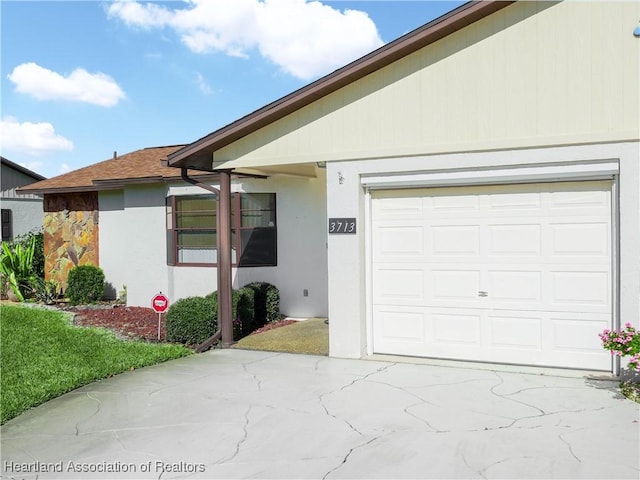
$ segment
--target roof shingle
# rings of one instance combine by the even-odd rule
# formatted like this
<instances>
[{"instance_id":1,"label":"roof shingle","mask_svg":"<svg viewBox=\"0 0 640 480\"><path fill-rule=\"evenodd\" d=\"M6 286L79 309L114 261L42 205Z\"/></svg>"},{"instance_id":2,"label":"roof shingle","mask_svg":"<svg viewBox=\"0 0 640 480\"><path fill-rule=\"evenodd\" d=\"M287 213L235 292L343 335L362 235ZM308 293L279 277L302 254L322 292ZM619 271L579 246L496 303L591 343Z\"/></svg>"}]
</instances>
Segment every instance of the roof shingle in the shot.
<instances>
[{"instance_id":1,"label":"roof shingle","mask_svg":"<svg viewBox=\"0 0 640 480\"><path fill-rule=\"evenodd\" d=\"M30 193L63 193L75 191L94 191L117 188L121 188L124 183L149 183L180 179L181 170L173 167L164 166L162 162L167 156L183 147L181 144L176 146L151 147L139 150L81 168L65 174L28 185L19 189L19 192ZM205 174L212 175L208 172L190 171L190 174Z\"/></svg>"}]
</instances>

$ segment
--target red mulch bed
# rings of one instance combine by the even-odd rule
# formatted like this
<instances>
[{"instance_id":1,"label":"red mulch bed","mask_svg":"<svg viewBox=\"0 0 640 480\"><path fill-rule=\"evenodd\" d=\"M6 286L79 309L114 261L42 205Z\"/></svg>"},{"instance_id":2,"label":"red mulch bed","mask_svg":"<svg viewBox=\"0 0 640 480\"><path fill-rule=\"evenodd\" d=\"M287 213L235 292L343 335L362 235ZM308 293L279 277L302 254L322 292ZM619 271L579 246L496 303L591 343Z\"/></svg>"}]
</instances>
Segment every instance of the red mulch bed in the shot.
<instances>
[{"instance_id":1,"label":"red mulch bed","mask_svg":"<svg viewBox=\"0 0 640 480\"><path fill-rule=\"evenodd\" d=\"M115 306L111 308L87 308L77 307L68 310L75 313L74 324L81 326L89 326L106 328L125 338L146 340L156 342L158 341L158 314L154 312L151 308L137 307ZM161 341L165 340L165 315L162 315L160 334Z\"/></svg>"},{"instance_id":2,"label":"red mulch bed","mask_svg":"<svg viewBox=\"0 0 640 480\"><path fill-rule=\"evenodd\" d=\"M98 308L76 307L65 309L71 312L75 313L74 324L80 326L89 326L107 328L121 337L132 339L139 339L154 342L158 342L158 315L151 308L139 307L112 306L105 308ZM297 322L286 319L268 324L251 333L253 334L260 333ZM166 333L165 328L165 316L163 313L160 328L160 340L164 342Z\"/></svg>"}]
</instances>

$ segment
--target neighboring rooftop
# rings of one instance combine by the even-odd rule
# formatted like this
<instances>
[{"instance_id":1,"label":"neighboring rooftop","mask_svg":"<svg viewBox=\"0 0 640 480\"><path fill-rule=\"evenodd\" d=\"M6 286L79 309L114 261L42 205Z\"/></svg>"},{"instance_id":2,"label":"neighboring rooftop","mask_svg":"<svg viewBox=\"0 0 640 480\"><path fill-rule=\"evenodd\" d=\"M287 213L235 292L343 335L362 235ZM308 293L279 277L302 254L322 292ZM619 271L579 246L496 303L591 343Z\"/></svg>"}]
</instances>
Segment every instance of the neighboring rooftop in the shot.
<instances>
[{"instance_id":1,"label":"neighboring rooftop","mask_svg":"<svg viewBox=\"0 0 640 480\"><path fill-rule=\"evenodd\" d=\"M37 181L46 179L47 178L14 162L9 160L1 155L0 157L0 163L9 167L32 178Z\"/></svg>"}]
</instances>

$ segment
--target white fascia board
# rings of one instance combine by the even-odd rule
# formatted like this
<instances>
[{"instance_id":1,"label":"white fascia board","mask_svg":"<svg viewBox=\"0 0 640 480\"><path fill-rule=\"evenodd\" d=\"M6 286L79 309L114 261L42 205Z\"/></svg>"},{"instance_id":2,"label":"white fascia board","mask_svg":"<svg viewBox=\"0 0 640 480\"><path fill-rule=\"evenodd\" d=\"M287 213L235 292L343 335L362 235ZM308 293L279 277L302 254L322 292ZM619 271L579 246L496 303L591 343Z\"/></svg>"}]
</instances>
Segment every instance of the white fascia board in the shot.
<instances>
[{"instance_id":1,"label":"white fascia board","mask_svg":"<svg viewBox=\"0 0 640 480\"><path fill-rule=\"evenodd\" d=\"M531 183L563 181L592 180L601 180L610 179L619 172L619 165L617 160L605 160L607 161L572 164L536 166L532 165L508 168L484 169L471 170L467 169L434 172L394 173L363 175L361 179L361 184L369 189L422 187L429 186L451 186L516 183Z\"/></svg>"}]
</instances>

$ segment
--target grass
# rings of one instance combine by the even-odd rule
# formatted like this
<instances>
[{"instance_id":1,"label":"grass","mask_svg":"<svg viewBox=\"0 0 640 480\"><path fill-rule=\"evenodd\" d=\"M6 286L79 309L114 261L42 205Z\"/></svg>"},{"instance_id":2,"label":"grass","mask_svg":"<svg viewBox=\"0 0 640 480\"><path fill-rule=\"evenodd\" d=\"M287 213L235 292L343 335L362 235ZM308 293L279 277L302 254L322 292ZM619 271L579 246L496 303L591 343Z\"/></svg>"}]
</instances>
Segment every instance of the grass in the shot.
<instances>
[{"instance_id":1,"label":"grass","mask_svg":"<svg viewBox=\"0 0 640 480\"><path fill-rule=\"evenodd\" d=\"M188 349L179 345L149 343L137 341L126 341L119 339L110 331L98 328L82 328L71 325L69 315L58 311L2 305L0 309L0 357L2 368L0 387L2 399L0 406L0 423L4 423L28 409L89 383L127 371L181 357L193 353Z\"/></svg>"},{"instance_id":2,"label":"grass","mask_svg":"<svg viewBox=\"0 0 640 480\"><path fill-rule=\"evenodd\" d=\"M250 335L239 340L235 348L281 352L323 355L328 355L329 351L328 326L323 319L310 319L304 321L267 331L254 335Z\"/></svg>"}]
</instances>

